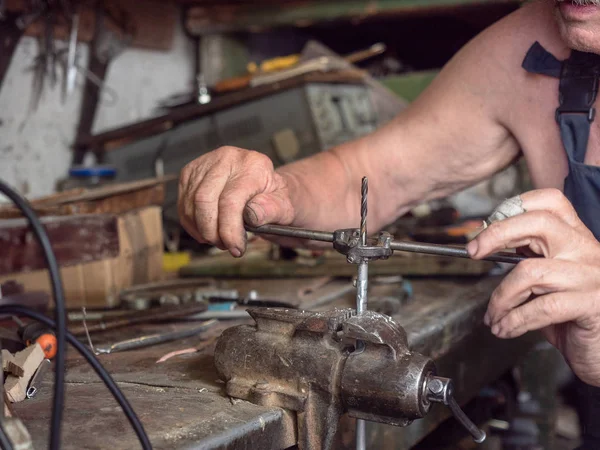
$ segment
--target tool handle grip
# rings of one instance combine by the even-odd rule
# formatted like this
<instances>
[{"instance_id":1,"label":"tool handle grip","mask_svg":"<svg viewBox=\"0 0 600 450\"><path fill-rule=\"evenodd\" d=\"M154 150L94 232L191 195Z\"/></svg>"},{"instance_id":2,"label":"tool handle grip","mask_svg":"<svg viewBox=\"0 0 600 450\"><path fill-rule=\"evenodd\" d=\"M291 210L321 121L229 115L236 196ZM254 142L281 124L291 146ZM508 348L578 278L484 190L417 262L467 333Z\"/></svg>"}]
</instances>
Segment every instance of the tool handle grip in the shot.
<instances>
[{"instance_id":1,"label":"tool handle grip","mask_svg":"<svg viewBox=\"0 0 600 450\"><path fill-rule=\"evenodd\" d=\"M57 342L55 334L45 333L38 337L36 341L42 348L44 352L46 359L53 359L56 354L57 350Z\"/></svg>"},{"instance_id":2,"label":"tool handle grip","mask_svg":"<svg viewBox=\"0 0 600 450\"><path fill-rule=\"evenodd\" d=\"M451 379L442 377L432 376L427 380L427 399L432 402L441 403L449 407L453 415L472 436L476 443L483 443L486 438L486 433L474 424L462 410L454 398L454 386Z\"/></svg>"},{"instance_id":3,"label":"tool handle grip","mask_svg":"<svg viewBox=\"0 0 600 450\"><path fill-rule=\"evenodd\" d=\"M474 441L477 443L483 443L486 438L486 433L474 424L469 418L462 410L452 395L448 400L448 406L452 412L454 416L473 437Z\"/></svg>"}]
</instances>

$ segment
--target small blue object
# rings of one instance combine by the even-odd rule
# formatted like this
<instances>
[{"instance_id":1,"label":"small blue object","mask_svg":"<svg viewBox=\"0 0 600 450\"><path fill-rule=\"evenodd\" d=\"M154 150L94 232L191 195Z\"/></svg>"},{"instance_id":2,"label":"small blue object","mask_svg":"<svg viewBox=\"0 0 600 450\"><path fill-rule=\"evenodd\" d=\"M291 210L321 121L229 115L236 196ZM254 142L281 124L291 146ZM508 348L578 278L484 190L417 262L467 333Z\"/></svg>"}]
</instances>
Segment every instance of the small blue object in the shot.
<instances>
[{"instance_id":1,"label":"small blue object","mask_svg":"<svg viewBox=\"0 0 600 450\"><path fill-rule=\"evenodd\" d=\"M412 283L408 280L403 280L403 288L407 294L408 296L408 298L412 298L414 293Z\"/></svg>"},{"instance_id":2,"label":"small blue object","mask_svg":"<svg viewBox=\"0 0 600 450\"><path fill-rule=\"evenodd\" d=\"M97 177L112 177L116 176L116 168L109 166L93 166L89 167L79 166L73 166L69 171L69 175L72 177L82 178Z\"/></svg>"},{"instance_id":3,"label":"small blue object","mask_svg":"<svg viewBox=\"0 0 600 450\"><path fill-rule=\"evenodd\" d=\"M208 311L230 311L235 309L238 303L234 302L226 302L224 303L210 303L208 306Z\"/></svg>"}]
</instances>

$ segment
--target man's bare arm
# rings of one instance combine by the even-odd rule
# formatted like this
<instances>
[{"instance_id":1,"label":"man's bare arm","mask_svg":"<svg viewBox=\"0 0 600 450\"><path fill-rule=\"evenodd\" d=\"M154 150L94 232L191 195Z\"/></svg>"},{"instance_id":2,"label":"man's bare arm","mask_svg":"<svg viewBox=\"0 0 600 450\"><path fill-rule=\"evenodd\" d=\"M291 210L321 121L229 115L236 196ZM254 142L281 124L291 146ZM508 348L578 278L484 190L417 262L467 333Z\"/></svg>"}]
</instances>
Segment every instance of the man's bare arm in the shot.
<instances>
[{"instance_id":1,"label":"man's bare arm","mask_svg":"<svg viewBox=\"0 0 600 450\"><path fill-rule=\"evenodd\" d=\"M245 250L244 220L255 226L267 223L276 223L329 230L356 225L359 215L360 178L365 175L370 178L370 230L374 231L392 221L412 206L422 201L446 195L484 179L510 163L518 154L518 143L502 124L501 117L517 94L511 85L510 72L518 70L526 48L515 48L515 42L509 38L511 29L519 26L526 7L485 31L457 54L425 92L392 122L370 135L274 171L270 160L260 153L225 147L203 156L191 163L181 173L179 209L182 223L198 240L216 245L238 256Z\"/></svg>"},{"instance_id":2,"label":"man's bare arm","mask_svg":"<svg viewBox=\"0 0 600 450\"><path fill-rule=\"evenodd\" d=\"M510 163L518 154L518 143L500 122L499 117L510 101L506 96L515 95L515 90L510 88L510 79L507 75L508 65L519 56L514 49L502 49L513 44L508 39L501 45L497 40L510 24L500 23L485 32L465 47L451 60L425 92L393 121L374 133L321 154L283 167L278 171L287 180L296 214L294 225L330 229L356 225L359 215L360 179L365 175L369 177L370 216L373 230L386 225L415 205L423 201L447 195L487 178ZM519 70L518 58L513 71ZM506 55L505 60L500 60L499 55Z\"/></svg>"}]
</instances>

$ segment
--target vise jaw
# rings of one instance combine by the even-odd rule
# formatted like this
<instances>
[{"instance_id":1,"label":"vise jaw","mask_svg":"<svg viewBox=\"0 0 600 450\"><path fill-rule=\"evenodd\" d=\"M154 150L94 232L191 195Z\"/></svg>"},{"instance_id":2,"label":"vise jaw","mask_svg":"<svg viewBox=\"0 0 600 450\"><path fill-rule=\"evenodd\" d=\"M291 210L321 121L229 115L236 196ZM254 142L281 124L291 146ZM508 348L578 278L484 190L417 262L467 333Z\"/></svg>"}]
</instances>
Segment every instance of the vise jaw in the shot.
<instances>
[{"instance_id":1,"label":"vise jaw","mask_svg":"<svg viewBox=\"0 0 600 450\"><path fill-rule=\"evenodd\" d=\"M217 342L215 353L215 364L220 377L225 381L227 395L265 406L275 406L297 412L298 447L302 450L325 450L331 448L340 417L346 413L352 417L399 426L406 426L416 419L425 417L431 406L426 386L435 374L435 367L432 360L409 350L405 330L389 317L370 311L356 315L353 309L341 309L325 312L311 312L272 308L254 308L248 310L255 322L255 326L243 325L226 329ZM356 350L356 341L365 343Z\"/></svg>"}]
</instances>

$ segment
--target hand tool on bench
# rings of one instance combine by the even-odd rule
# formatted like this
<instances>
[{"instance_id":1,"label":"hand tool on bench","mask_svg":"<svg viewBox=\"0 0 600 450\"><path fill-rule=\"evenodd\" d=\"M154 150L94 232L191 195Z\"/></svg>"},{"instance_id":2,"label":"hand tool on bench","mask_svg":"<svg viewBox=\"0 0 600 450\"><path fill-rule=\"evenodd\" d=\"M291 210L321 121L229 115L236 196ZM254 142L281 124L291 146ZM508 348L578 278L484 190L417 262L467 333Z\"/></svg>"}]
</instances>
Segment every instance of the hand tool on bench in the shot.
<instances>
[{"instance_id":1,"label":"hand tool on bench","mask_svg":"<svg viewBox=\"0 0 600 450\"><path fill-rule=\"evenodd\" d=\"M207 330L219 322L216 320L208 320L199 325L192 328L170 332L142 336L135 338L122 341L113 344L107 347L96 347L95 349L96 353L101 354L115 353L116 352L136 349L151 346L176 340L195 336Z\"/></svg>"},{"instance_id":2,"label":"hand tool on bench","mask_svg":"<svg viewBox=\"0 0 600 450\"><path fill-rule=\"evenodd\" d=\"M87 332L100 332L145 323L158 322L162 322L188 316L191 316L208 310L206 302L195 302L193 303L176 306L168 305L163 307L153 308L143 311L139 311L106 321L98 321L87 324ZM74 336L84 335L86 332L86 326L73 326L69 325L69 330Z\"/></svg>"},{"instance_id":3,"label":"hand tool on bench","mask_svg":"<svg viewBox=\"0 0 600 450\"><path fill-rule=\"evenodd\" d=\"M57 347L56 335L53 330L52 330L43 324L38 322L32 322L25 324L17 317L13 315L12 319L19 326L18 333L19 336L22 341L27 347L35 343L39 343L44 352L45 357L48 359L52 359L56 355Z\"/></svg>"}]
</instances>

